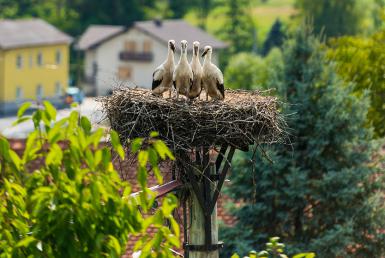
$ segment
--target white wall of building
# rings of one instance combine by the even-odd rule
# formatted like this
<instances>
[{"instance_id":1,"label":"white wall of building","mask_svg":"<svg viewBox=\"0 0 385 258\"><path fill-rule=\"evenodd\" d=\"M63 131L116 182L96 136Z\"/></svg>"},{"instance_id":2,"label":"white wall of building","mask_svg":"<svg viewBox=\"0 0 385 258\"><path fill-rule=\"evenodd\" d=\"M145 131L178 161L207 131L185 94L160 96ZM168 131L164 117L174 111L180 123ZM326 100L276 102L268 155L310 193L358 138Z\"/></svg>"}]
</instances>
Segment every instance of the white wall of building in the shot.
<instances>
[{"instance_id":1,"label":"white wall of building","mask_svg":"<svg viewBox=\"0 0 385 258\"><path fill-rule=\"evenodd\" d=\"M93 64L95 61L97 65L96 88L96 95L107 95L113 89L120 86L137 86L147 88L151 88L153 71L167 58L167 43L162 42L132 27L132 29L101 44L101 45L94 49L86 51L85 56L84 71L86 76L92 76ZM124 50L124 44L128 41L136 41L136 49L138 52L142 52L143 44L146 41L151 41L152 45L153 61L121 61L119 57L119 53ZM119 67L130 67L132 70L132 75L130 80L125 80L123 81L118 78L118 73ZM180 53L176 53L175 58L175 63L179 62ZM218 59L214 52L213 63L217 64ZM191 53L189 53L188 59L191 60Z\"/></svg>"}]
</instances>

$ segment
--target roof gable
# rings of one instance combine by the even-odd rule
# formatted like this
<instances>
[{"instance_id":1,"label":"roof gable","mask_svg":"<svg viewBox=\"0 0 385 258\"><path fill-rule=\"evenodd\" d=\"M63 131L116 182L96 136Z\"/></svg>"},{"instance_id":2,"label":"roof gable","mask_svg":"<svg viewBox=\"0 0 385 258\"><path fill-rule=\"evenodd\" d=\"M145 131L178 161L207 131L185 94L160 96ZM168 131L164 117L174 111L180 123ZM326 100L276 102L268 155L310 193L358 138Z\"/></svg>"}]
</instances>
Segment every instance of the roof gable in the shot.
<instances>
[{"instance_id":1,"label":"roof gable","mask_svg":"<svg viewBox=\"0 0 385 258\"><path fill-rule=\"evenodd\" d=\"M190 43L187 47L192 50L192 42L196 41L200 42L201 46L210 45L215 49L226 48L227 44L215 38L203 30L197 27L190 24L183 20L165 20L161 21L146 21L136 22L134 25L136 28L166 43L171 39L175 40L179 49L181 40L186 40Z\"/></svg>"},{"instance_id":2,"label":"roof gable","mask_svg":"<svg viewBox=\"0 0 385 258\"><path fill-rule=\"evenodd\" d=\"M66 34L62 32L50 24L40 19L22 19L18 20L0 20L0 49L10 49L22 47L34 46L41 45L64 44L69 44L72 42L72 38Z\"/></svg>"},{"instance_id":3,"label":"roof gable","mask_svg":"<svg viewBox=\"0 0 385 258\"><path fill-rule=\"evenodd\" d=\"M172 20L154 21L143 21L135 22L131 28L137 29L142 32L161 42L166 44L168 40L173 39L177 42L177 48L181 47L180 46L179 42L184 39L191 43L188 46L191 51L193 41L200 41L201 46L210 45L215 49L227 48L227 44L217 39L198 27L189 24L183 20ZM94 48L115 37L127 31L128 30L124 26L104 25L91 25L83 34L80 38L77 45L77 49L84 50Z\"/></svg>"},{"instance_id":4,"label":"roof gable","mask_svg":"<svg viewBox=\"0 0 385 258\"><path fill-rule=\"evenodd\" d=\"M101 44L106 41L120 34L125 31L125 27L123 26L109 25L92 25L87 28L87 29L81 36L76 46L77 49L82 50L86 50L94 47Z\"/></svg>"}]
</instances>

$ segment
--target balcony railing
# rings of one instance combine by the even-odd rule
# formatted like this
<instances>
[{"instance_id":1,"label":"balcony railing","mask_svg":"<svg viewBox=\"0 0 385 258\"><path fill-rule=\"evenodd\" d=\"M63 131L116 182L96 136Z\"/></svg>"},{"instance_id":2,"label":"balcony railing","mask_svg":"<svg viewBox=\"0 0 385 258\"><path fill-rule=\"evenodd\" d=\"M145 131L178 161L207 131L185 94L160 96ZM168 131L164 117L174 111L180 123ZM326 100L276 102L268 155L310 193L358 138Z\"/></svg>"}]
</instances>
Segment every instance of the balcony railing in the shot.
<instances>
[{"instance_id":1,"label":"balcony railing","mask_svg":"<svg viewBox=\"0 0 385 258\"><path fill-rule=\"evenodd\" d=\"M134 61L149 62L153 60L153 53L151 52L138 52L126 51L122 51L121 53L120 51L119 57L121 61Z\"/></svg>"}]
</instances>

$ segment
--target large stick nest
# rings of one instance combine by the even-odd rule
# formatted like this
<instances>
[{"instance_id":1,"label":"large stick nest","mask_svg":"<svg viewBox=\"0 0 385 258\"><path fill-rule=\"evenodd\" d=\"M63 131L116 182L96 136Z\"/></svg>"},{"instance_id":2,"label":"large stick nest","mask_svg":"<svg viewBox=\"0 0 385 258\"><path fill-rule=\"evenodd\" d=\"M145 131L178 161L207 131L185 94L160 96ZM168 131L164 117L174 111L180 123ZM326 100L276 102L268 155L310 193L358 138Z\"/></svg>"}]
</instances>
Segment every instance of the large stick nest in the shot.
<instances>
[{"instance_id":1,"label":"large stick nest","mask_svg":"<svg viewBox=\"0 0 385 258\"><path fill-rule=\"evenodd\" d=\"M166 98L154 96L149 90L124 88L115 90L111 96L101 98L103 106L112 128L119 133L122 141L138 137L148 137L151 131L157 131L169 147L175 150L186 150L196 147L228 144L242 150L246 150L249 145L267 143L273 143L278 141L282 138L284 121L278 111L276 97L264 96L260 91L226 90L224 101L210 101L200 100L188 101L184 99Z\"/></svg>"}]
</instances>

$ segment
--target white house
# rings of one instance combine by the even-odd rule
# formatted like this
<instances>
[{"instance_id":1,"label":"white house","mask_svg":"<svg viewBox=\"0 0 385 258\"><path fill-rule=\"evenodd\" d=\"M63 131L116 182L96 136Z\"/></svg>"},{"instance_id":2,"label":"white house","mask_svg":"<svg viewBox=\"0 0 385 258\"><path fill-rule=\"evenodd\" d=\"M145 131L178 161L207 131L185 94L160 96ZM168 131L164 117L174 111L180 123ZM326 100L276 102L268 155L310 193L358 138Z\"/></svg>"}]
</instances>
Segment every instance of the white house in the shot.
<instances>
[{"instance_id":1,"label":"white house","mask_svg":"<svg viewBox=\"0 0 385 258\"><path fill-rule=\"evenodd\" d=\"M199 28L193 26L182 20L156 20L154 21L147 21L135 22L131 27L104 25L91 25L80 38L76 47L79 51L84 51L84 88L87 94L96 95L106 95L110 93L112 89L123 85L130 86L137 86L147 88L151 88L153 70L164 61L167 55L167 41L173 38L176 42L177 48L174 62L178 62L180 54L180 41L184 39L188 41L189 45L189 60L191 59L192 47L193 41L200 41L202 50L205 45L210 45L214 48L213 62L218 64L218 50L228 47L225 43L218 40Z\"/></svg>"}]
</instances>

